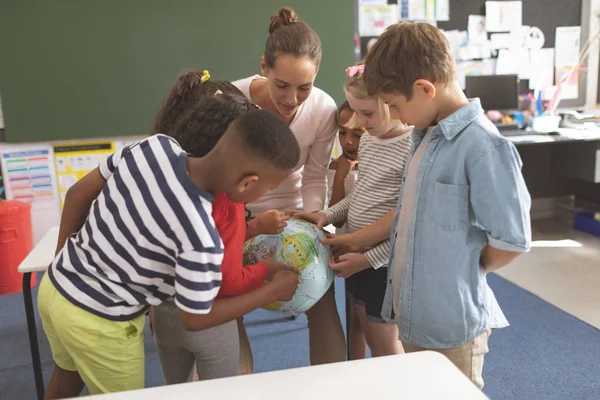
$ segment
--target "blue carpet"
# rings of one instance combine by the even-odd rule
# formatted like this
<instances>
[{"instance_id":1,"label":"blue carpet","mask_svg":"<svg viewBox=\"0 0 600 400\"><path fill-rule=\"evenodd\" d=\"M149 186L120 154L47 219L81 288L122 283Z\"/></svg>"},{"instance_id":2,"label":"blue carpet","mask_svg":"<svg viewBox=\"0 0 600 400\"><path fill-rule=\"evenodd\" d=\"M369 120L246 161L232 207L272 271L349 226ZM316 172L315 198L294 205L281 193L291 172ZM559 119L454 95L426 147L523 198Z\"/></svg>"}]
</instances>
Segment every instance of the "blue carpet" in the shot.
<instances>
[{"instance_id":1,"label":"blue carpet","mask_svg":"<svg viewBox=\"0 0 600 400\"><path fill-rule=\"evenodd\" d=\"M491 399L600 399L600 331L560 310L526 291L493 274L488 279L511 324L509 328L493 333L490 340L490 354L486 357L484 377L486 383L485 392ZM258 372L305 366L309 364L308 353L308 335L305 316L293 321L280 318L275 314L260 310L250 314L245 319L254 354L255 368ZM35 393L22 296L22 294L0 296L0 399L35 399ZM151 337L146 335L146 386L162 385L162 376L156 350ZM45 380L47 384L53 366L50 349L41 329L38 317L38 329ZM335 285L338 305L343 317L343 284L339 280Z\"/></svg>"}]
</instances>

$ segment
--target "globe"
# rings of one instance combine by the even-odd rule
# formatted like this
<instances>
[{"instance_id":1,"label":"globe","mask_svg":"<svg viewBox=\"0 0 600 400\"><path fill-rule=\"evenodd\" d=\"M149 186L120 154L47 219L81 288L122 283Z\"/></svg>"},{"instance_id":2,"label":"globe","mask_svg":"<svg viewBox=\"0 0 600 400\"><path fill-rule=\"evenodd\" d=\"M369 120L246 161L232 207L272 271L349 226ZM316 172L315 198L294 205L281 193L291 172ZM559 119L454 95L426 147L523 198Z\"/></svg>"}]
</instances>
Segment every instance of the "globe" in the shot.
<instances>
[{"instance_id":1,"label":"globe","mask_svg":"<svg viewBox=\"0 0 600 400\"><path fill-rule=\"evenodd\" d=\"M292 316L302 314L312 307L327 291L333 282L334 275L328 265L331 254L330 248L318 241L326 235L314 225L301 220L291 219L282 234L276 235L261 235L247 241L244 246L243 265L252 265L267 258L271 249L275 249L275 258L279 261L299 268L302 273L301 277L302 281L292 299L286 302L277 301L263 308L269 311L278 312Z\"/></svg>"}]
</instances>

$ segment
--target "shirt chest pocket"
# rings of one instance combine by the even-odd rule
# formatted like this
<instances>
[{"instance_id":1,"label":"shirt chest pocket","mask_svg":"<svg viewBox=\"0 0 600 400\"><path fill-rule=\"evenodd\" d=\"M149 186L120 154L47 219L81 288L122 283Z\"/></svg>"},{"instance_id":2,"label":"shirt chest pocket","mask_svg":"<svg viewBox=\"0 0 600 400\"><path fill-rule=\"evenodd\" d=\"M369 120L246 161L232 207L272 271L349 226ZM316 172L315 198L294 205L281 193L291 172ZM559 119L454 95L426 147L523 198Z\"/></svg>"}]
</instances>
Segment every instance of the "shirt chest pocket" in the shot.
<instances>
[{"instance_id":1,"label":"shirt chest pocket","mask_svg":"<svg viewBox=\"0 0 600 400\"><path fill-rule=\"evenodd\" d=\"M430 219L436 227L444 231L452 231L463 230L468 227L469 219L468 203L469 189L469 185L460 185L446 184L435 181L432 189L429 195L431 196L427 213Z\"/></svg>"}]
</instances>

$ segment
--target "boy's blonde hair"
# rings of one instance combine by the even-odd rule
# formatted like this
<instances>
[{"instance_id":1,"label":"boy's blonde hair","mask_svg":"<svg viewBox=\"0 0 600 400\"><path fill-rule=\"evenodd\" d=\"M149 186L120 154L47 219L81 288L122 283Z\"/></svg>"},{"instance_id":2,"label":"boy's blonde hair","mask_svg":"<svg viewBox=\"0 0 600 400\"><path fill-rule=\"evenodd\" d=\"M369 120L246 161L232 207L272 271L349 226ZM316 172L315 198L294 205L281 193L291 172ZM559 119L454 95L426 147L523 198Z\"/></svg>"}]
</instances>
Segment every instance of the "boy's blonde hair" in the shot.
<instances>
[{"instance_id":1,"label":"boy's blonde hair","mask_svg":"<svg viewBox=\"0 0 600 400\"><path fill-rule=\"evenodd\" d=\"M376 96L369 95L363 77L363 73L358 72L353 75L348 77L348 79L344 87L344 91L347 97L348 93L353 97L359 100L366 100L375 99L378 103L378 110L383 116L383 120L387 123L391 121L391 117L389 108L381 99ZM356 129L361 127L358 123L358 118L355 112L349 121L343 126L348 129ZM364 65L364 60L357 64L357 66Z\"/></svg>"},{"instance_id":2,"label":"boy's blonde hair","mask_svg":"<svg viewBox=\"0 0 600 400\"><path fill-rule=\"evenodd\" d=\"M374 45L367 56L364 74L365 85L368 93L373 96L380 92L389 93L395 93L405 96L409 101L412 96L414 82L419 79L425 79L433 83L444 84L450 83L456 80L455 64L452 50L446 38L438 28L426 22L418 22L404 21L387 28Z\"/></svg>"}]
</instances>

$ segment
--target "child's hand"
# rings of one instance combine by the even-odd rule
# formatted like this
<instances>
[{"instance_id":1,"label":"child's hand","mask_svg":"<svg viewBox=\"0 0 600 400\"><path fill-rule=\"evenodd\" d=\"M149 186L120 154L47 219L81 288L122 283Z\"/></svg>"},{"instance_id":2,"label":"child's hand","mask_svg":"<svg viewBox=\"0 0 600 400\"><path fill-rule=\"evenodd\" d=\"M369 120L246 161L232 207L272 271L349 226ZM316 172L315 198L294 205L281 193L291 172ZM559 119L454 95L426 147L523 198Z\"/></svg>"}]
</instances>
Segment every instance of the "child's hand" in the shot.
<instances>
[{"instance_id":1,"label":"child's hand","mask_svg":"<svg viewBox=\"0 0 600 400\"><path fill-rule=\"evenodd\" d=\"M287 225L287 222L290 218L290 216L284 213L277 210L270 210L262 213L257 216L255 220L256 226L259 234L278 234L282 233L284 229Z\"/></svg>"},{"instance_id":2,"label":"child's hand","mask_svg":"<svg viewBox=\"0 0 600 400\"><path fill-rule=\"evenodd\" d=\"M333 256L329 263L330 268L331 268L336 276L344 278L347 278L361 271L371 267L371 266L364 254L358 253L347 253L337 257Z\"/></svg>"},{"instance_id":3,"label":"child's hand","mask_svg":"<svg viewBox=\"0 0 600 400\"><path fill-rule=\"evenodd\" d=\"M334 254L355 253L363 249L361 245L356 242L354 234L343 234L339 235L327 233L327 238L320 240L322 244L326 245L331 247Z\"/></svg>"},{"instance_id":4,"label":"child's hand","mask_svg":"<svg viewBox=\"0 0 600 400\"><path fill-rule=\"evenodd\" d=\"M338 158L336 165L336 172L335 177L338 179L345 179L348 174L353 168L356 165L357 161L350 160L350 159L343 155Z\"/></svg>"},{"instance_id":5,"label":"child's hand","mask_svg":"<svg viewBox=\"0 0 600 400\"><path fill-rule=\"evenodd\" d=\"M151 335L154 336L154 333L152 319L151 315L149 315L148 322L148 328Z\"/></svg>"},{"instance_id":6,"label":"child's hand","mask_svg":"<svg viewBox=\"0 0 600 400\"><path fill-rule=\"evenodd\" d=\"M324 226L328 225L328 218L324 213L320 212L315 212L293 211L289 211L288 213L292 218L300 219L316 224L319 229L323 229Z\"/></svg>"},{"instance_id":7,"label":"child's hand","mask_svg":"<svg viewBox=\"0 0 600 400\"><path fill-rule=\"evenodd\" d=\"M272 281L267 285L272 285L275 294L278 301L287 301L291 300L295 293L297 289L299 284L301 283L301 279L297 277L297 275L291 272L287 271L278 271L273 277Z\"/></svg>"},{"instance_id":8,"label":"child's hand","mask_svg":"<svg viewBox=\"0 0 600 400\"><path fill-rule=\"evenodd\" d=\"M274 249L271 249L268 258L264 260L264 261L267 266L267 280L271 281L276 273L280 271L288 271L293 273L297 275L301 275L301 271L296 267L280 262L275 259L274 253Z\"/></svg>"}]
</instances>

